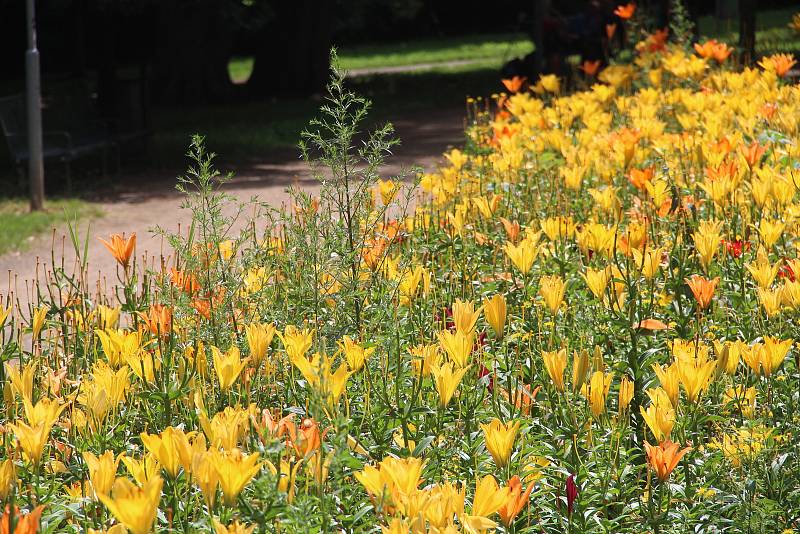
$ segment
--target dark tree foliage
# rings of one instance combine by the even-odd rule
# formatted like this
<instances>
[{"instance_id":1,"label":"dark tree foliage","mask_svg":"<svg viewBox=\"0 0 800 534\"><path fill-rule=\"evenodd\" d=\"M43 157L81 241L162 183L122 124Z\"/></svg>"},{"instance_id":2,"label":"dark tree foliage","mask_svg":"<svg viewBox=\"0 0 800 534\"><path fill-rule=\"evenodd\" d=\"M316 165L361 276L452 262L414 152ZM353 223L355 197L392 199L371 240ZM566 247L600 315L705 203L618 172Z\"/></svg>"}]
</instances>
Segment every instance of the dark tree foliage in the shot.
<instances>
[{"instance_id":1,"label":"dark tree foliage","mask_svg":"<svg viewBox=\"0 0 800 534\"><path fill-rule=\"evenodd\" d=\"M469 33L514 31L535 34L542 0L332 0L41 0L37 1L40 50L45 88L55 80L85 79L98 91L98 99L105 108L114 109L120 78L134 77L149 89L149 99L160 104L180 105L204 104L247 95L256 98L290 95L301 96L322 91L328 71L328 52L333 43L339 45ZM0 81L3 94L21 90L24 76L25 12L23 0L0 0ZM255 57L254 72L246 87L235 87L229 79L227 65L232 55L246 55ZM752 53L754 0L739 0L743 27L740 50ZM586 0L562 0L550 3L563 15L586 8ZM692 16L706 12L713 3L690 0L686 1ZM788 5L790 1L757 2L759 9ZM644 4L659 4L656 0Z\"/></svg>"}]
</instances>

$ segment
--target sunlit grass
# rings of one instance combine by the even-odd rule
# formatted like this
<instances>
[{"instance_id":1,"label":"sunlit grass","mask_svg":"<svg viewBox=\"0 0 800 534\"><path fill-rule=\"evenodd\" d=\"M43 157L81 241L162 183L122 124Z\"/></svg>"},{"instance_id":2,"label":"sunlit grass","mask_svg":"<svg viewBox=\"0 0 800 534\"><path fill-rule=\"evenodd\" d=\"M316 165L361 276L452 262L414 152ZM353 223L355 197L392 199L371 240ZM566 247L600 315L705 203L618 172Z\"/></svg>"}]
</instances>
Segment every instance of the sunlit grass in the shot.
<instances>
[{"instance_id":1,"label":"sunlit grass","mask_svg":"<svg viewBox=\"0 0 800 534\"><path fill-rule=\"evenodd\" d=\"M0 221L0 254L25 249L32 238L58 224L71 219L98 216L101 212L97 207L77 199L55 200L47 201L45 211L30 212L27 199L0 199Z\"/></svg>"},{"instance_id":2,"label":"sunlit grass","mask_svg":"<svg viewBox=\"0 0 800 534\"><path fill-rule=\"evenodd\" d=\"M426 39L369 45L346 46L339 49L339 58L342 68L349 70L375 69L393 67L426 65L426 70L447 71L456 67L469 70L497 66L512 58L526 55L535 48L529 38L523 34L510 33ZM254 61L252 57L236 57L229 62L229 73L233 83L243 83L247 81L253 69ZM454 62L468 62L468 65L450 65Z\"/></svg>"}]
</instances>

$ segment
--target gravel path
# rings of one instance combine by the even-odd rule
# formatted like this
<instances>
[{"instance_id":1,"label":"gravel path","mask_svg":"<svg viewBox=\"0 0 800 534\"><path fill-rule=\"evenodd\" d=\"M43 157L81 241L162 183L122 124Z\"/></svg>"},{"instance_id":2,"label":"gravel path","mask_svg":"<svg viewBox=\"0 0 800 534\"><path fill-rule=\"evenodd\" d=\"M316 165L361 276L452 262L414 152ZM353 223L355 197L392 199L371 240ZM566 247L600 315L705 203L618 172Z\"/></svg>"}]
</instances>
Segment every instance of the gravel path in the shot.
<instances>
[{"instance_id":1,"label":"gravel path","mask_svg":"<svg viewBox=\"0 0 800 534\"><path fill-rule=\"evenodd\" d=\"M179 224L185 226L191 214L180 208L183 198L174 188L174 175L149 175L122 174L119 179L121 185L112 198L96 203L103 213L100 218L80 222L81 236L85 236L89 223L89 271L92 283L101 279L99 273L114 277L116 263L99 240L114 233L137 234L137 257L158 258L167 247L159 236L154 236L150 230L157 224L168 231L176 231ZM428 170L434 169L448 148L462 145L464 122L462 110L441 110L392 120L402 144L390 159L383 173L387 178L414 164ZM310 176L305 164L288 152L240 168L228 169L222 167L221 172L235 171L235 178L225 186L226 192L243 201L255 197L274 206L288 202L286 188L294 183L309 191L317 190L317 184ZM75 256L68 238L68 227L64 225L50 233L35 237L25 251L0 255L0 297L4 297L10 289L14 291L23 309L27 308L33 279L43 280L45 272L51 269L50 260L54 242L57 262L63 254L67 272L72 272Z\"/></svg>"}]
</instances>

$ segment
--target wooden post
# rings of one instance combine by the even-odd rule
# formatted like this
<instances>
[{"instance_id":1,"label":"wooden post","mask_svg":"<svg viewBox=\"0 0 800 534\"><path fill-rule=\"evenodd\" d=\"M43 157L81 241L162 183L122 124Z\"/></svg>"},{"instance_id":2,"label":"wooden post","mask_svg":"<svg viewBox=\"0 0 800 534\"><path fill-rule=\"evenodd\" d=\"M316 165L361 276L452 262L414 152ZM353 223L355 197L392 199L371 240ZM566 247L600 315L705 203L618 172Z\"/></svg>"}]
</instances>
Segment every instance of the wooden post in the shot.
<instances>
[{"instance_id":1,"label":"wooden post","mask_svg":"<svg viewBox=\"0 0 800 534\"><path fill-rule=\"evenodd\" d=\"M740 61L742 65L749 65L755 60L755 37L756 15L757 0L739 0L739 47L741 52Z\"/></svg>"},{"instance_id":2,"label":"wooden post","mask_svg":"<svg viewBox=\"0 0 800 534\"><path fill-rule=\"evenodd\" d=\"M530 74L537 78L542 72L545 62L543 41L544 43L544 20L549 10L549 0L534 0L534 6L533 27L531 33L535 48L534 51L534 72ZM535 82L534 78L531 83Z\"/></svg>"}]
</instances>

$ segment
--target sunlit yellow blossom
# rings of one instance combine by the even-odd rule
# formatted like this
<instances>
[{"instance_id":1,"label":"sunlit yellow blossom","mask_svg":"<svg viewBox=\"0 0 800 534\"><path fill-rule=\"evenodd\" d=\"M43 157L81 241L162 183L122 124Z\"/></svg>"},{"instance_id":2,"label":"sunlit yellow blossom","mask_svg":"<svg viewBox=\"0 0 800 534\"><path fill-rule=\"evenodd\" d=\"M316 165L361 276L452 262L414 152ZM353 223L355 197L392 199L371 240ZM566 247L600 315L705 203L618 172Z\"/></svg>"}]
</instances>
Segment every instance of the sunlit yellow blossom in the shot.
<instances>
[{"instance_id":1,"label":"sunlit yellow blossom","mask_svg":"<svg viewBox=\"0 0 800 534\"><path fill-rule=\"evenodd\" d=\"M250 357L242 359L238 346L231 346L224 354L216 347L212 346L211 348L214 366L219 382L220 390L227 391L234 384L247 363Z\"/></svg>"},{"instance_id":2,"label":"sunlit yellow blossom","mask_svg":"<svg viewBox=\"0 0 800 534\"><path fill-rule=\"evenodd\" d=\"M36 372L37 364L34 360L30 360L23 368L21 372L18 366L9 362L4 362L3 364L6 374L11 385L12 390L23 399L32 399L34 377Z\"/></svg>"},{"instance_id":3,"label":"sunlit yellow blossom","mask_svg":"<svg viewBox=\"0 0 800 534\"><path fill-rule=\"evenodd\" d=\"M158 476L161 469L161 467L156 456L150 453L143 456L140 460L130 457L122 455L119 458L125 466L129 474L141 487L148 481Z\"/></svg>"},{"instance_id":4,"label":"sunlit yellow blossom","mask_svg":"<svg viewBox=\"0 0 800 534\"><path fill-rule=\"evenodd\" d=\"M43 306L36 309L33 313L31 319L31 329L33 338L38 338L40 333L42 330L45 323L48 311L49 311L47 307Z\"/></svg>"},{"instance_id":5,"label":"sunlit yellow blossom","mask_svg":"<svg viewBox=\"0 0 800 534\"><path fill-rule=\"evenodd\" d=\"M9 458L0 461L0 500L5 501L16 483L16 469L13 460Z\"/></svg>"},{"instance_id":6,"label":"sunlit yellow blossom","mask_svg":"<svg viewBox=\"0 0 800 534\"><path fill-rule=\"evenodd\" d=\"M17 423L8 425L13 431L18 441L19 445L27 460L36 466L40 465L45 445L46 445L52 426L42 422L32 425L19 421Z\"/></svg>"},{"instance_id":7,"label":"sunlit yellow blossom","mask_svg":"<svg viewBox=\"0 0 800 534\"><path fill-rule=\"evenodd\" d=\"M748 463L754 460L759 453L764 449L767 441L771 436L772 430L761 425L751 428L740 428L732 433L723 435L722 440L713 440L709 447L720 449L734 467L739 467L744 463Z\"/></svg>"},{"instance_id":8,"label":"sunlit yellow blossom","mask_svg":"<svg viewBox=\"0 0 800 534\"><path fill-rule=\"evenodd\" d=\"M695 357L693 358L679 358L676 362L678 374L680 382L684 389L688 400L691 404L697 402L701 393L708 387L713 378L716 367L716 362L712 360L707 360L701 357Z\"/></svg>"},{"instance_id":9,"label":"sunlit yellow blossom","mask_svg":"<svg viewBox=\"0 0 800 534\"><path fill-rule=\"evenodd\" d=\"M171 478L176 478L181 468L187 472L191 469L192 455L191 441L195 434L191 432L187 434L181 429L169 426L160 434L148 434L143 432L140 437L147 450L156 457L159 463Z\"/></svg>"},{"instance_id":10,"label":"sunlit yellow blossom","mask_svg":"<svg viewBox=\"0 0 800 534\"><path fill-rule=\"evenodd\" d=\"M519 430L520 425L520 421L511 421L503 424L499 419L495 418L490 423L481 425L484 435L486 446L493 458L497 467L502 468L507 465L512 452L515 439Z\"/></svg>"},{"instance_id":11,"label":"sunlit yellow blossom","mask_svg":"<svg viewBox=\"0 0 800 534\"><path fill-rule=\"evenodd\" d=\"M767 249L770 249L782 236L786 225L781 221L771 221L763 218L758 225L758 231L762 241L763 246Z\"/></svg>"},{"instance_id":12,"label":"sunlit yellow blossom","mask_svg":"<svg viewBox=\"0 0 800 534\"><path fill-rule=\"evenodd\" d=\"M220 522L216 518L213 520L214 530L215 534L250 534L256 529L256 525L247 526L237 521L233 521L227 526Z\"/></svg>"},{"instance_id":13,"label":"sunlit yellow blossom","mask_svg":"<svg viewBox=\"0 0 800 534\"><path fill-rule=\"evenodd\" d=\"M245 456L239 449L235 448L229 451L214 452L210 460L213 464L219 476L219 484L223 494L226 505L233 506L244 488L261 469L258 452Z\"/></svg>"},{"instance_id":14,"label":"sunlit yellow blossom","mask_svg":"<svg viewBox=\"0 0 800 534\"><path fill-rule=\"evenodd\" d=\"M587 268L586 273L582 275L588 287L594 296L599 299L602 300L604 296L606 288L610 279L610 269L597 269Z\"/></svg>"},{"instance_id":15,"label":"sunlit yellow blossom","mask_svg":"<svg viewBox=\"0 0 800 534\"><path fill-rule=\"evenodd\" d=\"M268 323L252 323L245 326L245 330L248 346L250 352L249 357L255 367L260 367L262 362L265 361L266 356L276 331L275 325Z\"/></svg>"},{"instance_id":16,"label":"sunlit yellow blossom","mask_svg":"<svg viewBox=\"0 0 800 534\"><path fill-rule=\"evenodd\" d=\"M483 301L483 309L486 320L492 328L498 338L503 339L507 313L507 306L505 297L499 293Z\"/></svg>"},{"instance_id":17,"label":"sunlit yellow blossom","mask_svg":"<svg viewBox=\"0 0 800 534\"><path fill-rule=\"evenodd\" d=\"M100 499L121 524L134 534L148 534L152 529L156 516L160 499L163 482L161 478L155 477L140 487L136 486L126 478L118 478L113 485L110 495L99 495Z\"/></svg>"},{"instance_id":18,"label":"sunlit yellow blossom","mask_svg":"<svg viewBox=\"0 0 800 534\"><path fill-rule=\"evenodd\" d=\"M511 492L509 488L501 488L494 477L492 475L488 475L476 482L476 489L474 494L472 507L469 515L465 515L461 518L468 532L484 532L489 529L493 529L496 525L494 521L488 518L497 512L509 499Z\"/></svg>"},{"instance_id":19,"label":"sunlit yellow blossom","mask_svg":"<svg viewBox=\"0 0 800 534\"><path fill-rule=\"evenodd\" d=\"M791 348L793 343L791 339L783 340L768 336L765 336L763 342L754 344L751 348L743 353L743 358L748 366L757 374L769 377L780 367L786 356Z\"/></svg>"},{"instance_id":20,"label":"sunlit yellow blossom","mask_svg":"<svg viewBox=\"0 0 800 534\"><path fill-rule=\"evenodd\" d=\"M337 342L340 350L344 355L349 367L351 371L357 371L361 369L371 354L375 351L374 347L365 348L354 341L348 336L344 336L341 341Z\"/></svg>"},{"instance_id":21,"label":"sunlit yellow blossom","mask_svg":"<svg viewBox=\"0 0 800 534\"><path fill-rule=\"evenodd\" d=\"M680 392L680 373L677 363L665 367L655 364L651 366L659 380L661 387L668 397L673 408L677 408Z\"/></svg>"},{"instance_id":22,"label":"sunlit yellow blossom","mask_svg":"<svg viewBox=\"0 0 800 534\"><path fill-rule=\"evenodd\" d=\"M540 286L539 293L543 298L547 307L553 315L557 313L564 299L566 286L562 278L558 276L543 276L540 280Z\"/></svg>"},{"instance_id":23,"label":"sunlit yellow blossom","mask_svg":"<svg viewBox=\"0 0 800 534\"><path fill-rule=\"evenodd\" d=\"M718 250L721 240L720 230L722 225L722 221L702 221L699 230L693 234L694 243L702 264L703 268L707 271L712 261Z\"/></svg>"},{"instance_id":24,"label":"sunlit yellow blossom","mask_svg":"<svg viewBox=\"0 0 800 534\"><path fill-rule=\"evenodd\" d=\"M543 351L542 356L545 366L545 368L553 384L559 392L563 392L565 388L564 379L564 374L567 364L567 350L563 348L557 351Z\"/></svg>"},{"instance_id":25,"label":"sunlit yellow blossom","mask_svg":"<svg viewBox=\"0 0 800 534\"><path fill-rule=\"evenodd\" d=\"M9 317L13 309L13 307L9 305L4 307L0 304L0 328L4 326L8 317Z\"/></svg>"},{"instance_id":26,"label":"sunlit yellow blossom","mask_svg":"<svg viewBox=\"0 0 800 534\"><path fill-rule=\"evenodd\" d=\"M757 291L758 299L768 317L772 317L781 312L783 299L783 287L771 289L761 287L757 287Z\"/></svg>"},{"instance_id":27,"label":"sunlit yellow blossom","mask_svg":"<svg viewBox=\"0 0 800 534\"><path fill-rule=\"evenodd\" d=\"M452 332L445 330L438 333L438 337L440 346L454 364L460 368L466 367L470 362L470 358L474 343L474 334L472 330L465 331L459 330Z\"/></svg>"},{"instance_id":28,"label":"sunlit yellow blossom","mask_svg":"<svg viewBox=\"0 0 800 534\"><path fill-rule=\"evenodd\" d=\"M431 373L434 378L435 387L439 395L440 403L440 407L446 407L452 398L464 375L470 367L457 367L454 369L453 363L446 363L441 365L436 365L431 367Z\"/></svg>"},{"instance_id":29,"label":"sunlit yellow blossom","mask_svg":"<svg viewBox=\"0 0 800 534\"><path fill-rule=\"evenodd\" d=\"M592 375L589 384L589 402L592 413L596 418L603 414L606 408L606 400L613 376L609 373L604 373L600 371L595 371Z\"/></svg>"},{"instance_id":30,"label":"sunlit yellow blossom","mask_svg":"<svg viewBox=\"0 0 800 534\"><path fill-rule=\"evenodd\" d=\"M585 382L589 368L589 354L587 350L584 349L580 351L576 351L573 355L572 382L572 387L573 391L580 391Z\"/></svg>"},{"instance_id":31,"label":"sunlit yellow blossom","mask_svg":"<svg viewBox=\"0 0 800 534\"><path fill-rule=\"evenodd\" d=\"M83 457L88 467L92 488L96 496L105 495L109 495L116 478L116 474L119 462L119 458L115 456L114 451L109 450L99 457L90 452L84 452Z\"/></svg>"},{"instance_id":32,"label":"sunlit yellow blossom","mask_svg":"<svg viewBox=\"0 0 800 534\"><path fill-rule=\"evenodd\" d=\"M471 301L461 301L460 299L456 299L452 306L452 317L457 331L467 333L472 332L483 308L482 306L475 310L474 303Z\"/></svg>"},{"instance_id":33,"label":"sunlit yellow blossom","mask_svg":"<svg viewBox=\"0 0 800 534\"><path fill-rule=\"evenodd\" d=\"M400 184L397 183L392 180L378 180L377 185L384 206L388 206L394 199L396 195L400 188Z\"/></svg>"},{"instance_id":34,"label":"sunlit yellow blossom","mask_svg":"<svg viewBox=\"0 0 800 534\"><path fill-rule=\"evenodd\" d=\"M573 236L576 226L571 217L551 217L546 219L541 222L541 229L547 236L550 241L556 241L559 239L569 238Z\"/></svg>"},{"instance_id":35,"label":"sunlit yellow blossom","mask_svg":"<svg viewBox=\"0 0 800 534\"><path fill-rule=\"evenodd\" d=\"M428 345L419 345L408 348L409 352L414 358L413 363L416 373L420 374L425 377L430 375L432 366L438 365L440 357L439 346L434 344L430 344Z\"/></svg>"},{"instance_id":36,"label":"sunlit yellow blossom","mask_svg":"<svg viewBox=\"0 0 800 534\"><path fill-rule=\"evenodd\" d=\"M745 266L750 273L759 288L769 288L774 280L779 270L780 266L778 263L771 265L766 255L759 255L758 261L746 264Z\"/></svg>"},{"instance_id":37,"label":"sunlit yellow blossom","mask_svg":"<svg viewBox=\"0 0 800 534\"><path fill-rule=\"evenodd\" d=\"M620 382L618 396L618 413L621 415L627 411L634 394L634 383L625 375Z\"/></svg>"},{"instance_id":38,"label":"sunlit yellow blossom","mask_svg":"<svg viewBox=\"0 0 800 534\"><path fill-rule=\"evenodd\" d=\"M101 304L97 306L98 327L102 330L110 330L118 327L119 319L121 310L121 306L112 307L106 306Z\"/></svg>"},{"instance_id":39,"label":"sunlit yellow blossom","mask_svg":"<svg viewBox=\"0 0 800 534\"><path fill-rule=\"evenodd\" d=\"M511 242L507 242L504 247L506 254L514 265L523 275L529 272L539 251L539 246L531 240L525 239L520 242L519 245L515 245Z\"/></svg>"},{"instance_id":40,"label":"sunlit yellow blossom","mask_svg":"<svg viewBox=\"0 0 800 534\"><path fill-rule=\"evenodd\" d=\"M138 356L142 350L142 337L140 332L128 332L121 330L106 329L102 330L95 331L108 362L112 367L117 368L127 363Z\"/></svg>"},{"instance_id":41,"label":"sunlit yellow blossom","mask_svg":"<svg viewBox=\"0 0 800 534\"><path fill-rule=\"evenodd\" d=\"M276 332L282 342L290 360L301 357L305 357L313 342L314 330L305 329L301 330L292 325L288 325L283 333Z\"/></svg>"},{"instance_id":42,"label":"sunlit yellow blossom","mask_svg":"<svg viewBox=\"0 0 800 534\"><path fill-rule=\"evenodd\" d=\"M203 410L199 414L199 421L202 429L208 440L210 445L214 447L221 447L226 450L233 450L246 434L249 427L250 411L237 407L228 406L222 411L214 415L210 420Z\"/></svg>"}]
</instances>

